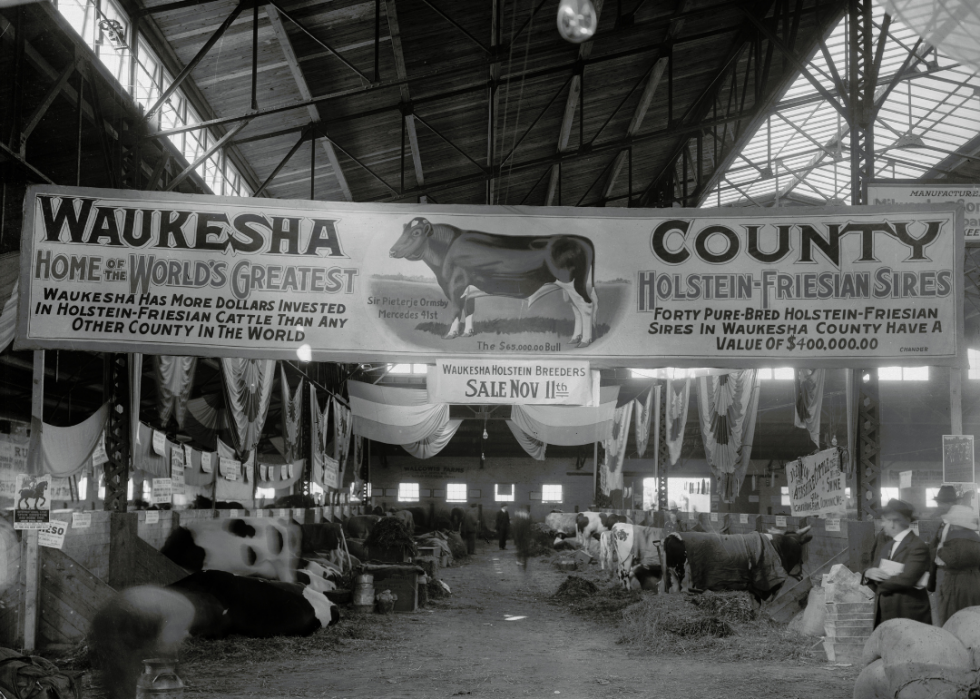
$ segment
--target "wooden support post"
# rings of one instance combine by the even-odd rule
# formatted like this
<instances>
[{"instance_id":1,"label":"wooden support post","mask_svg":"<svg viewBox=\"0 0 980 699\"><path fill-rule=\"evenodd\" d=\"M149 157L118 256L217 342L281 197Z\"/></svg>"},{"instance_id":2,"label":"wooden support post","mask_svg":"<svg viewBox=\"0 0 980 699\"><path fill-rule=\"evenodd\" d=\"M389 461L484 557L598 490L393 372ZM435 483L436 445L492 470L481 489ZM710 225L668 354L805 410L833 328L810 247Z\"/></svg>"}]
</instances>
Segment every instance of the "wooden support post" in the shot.
<instances>
[{"instance_id":1,"label":"wooden support post","mask_svg":"<svg viewBox=\"0 0 980 699\"><path fill-rule=\"evenodd\" d=\"M951 435L963 435L962 398L962 370L957 367L951 367L949 377L950 412L951 420Z\"/></svg>"},{"instance_id":2,"label":"wooden support post","mask_svg":"<svg viewBox=\"0 0 980 699\"><path fill-rule=\"evenodd\" d=\"M23 537L24 545L25 586L24 591L24 651L35 650L36 644L39 618L40 572L37 530L26 530ZM31 414L32 418L32 437L31 446L35 449L40 449L40 439L33 432L40 429L40 425L43 421L45 351L36 349L33 354L33 370ZM40 457L32 453L28 462L34 464L36 475L39 471Z\"/></svg>"}]
</instances>

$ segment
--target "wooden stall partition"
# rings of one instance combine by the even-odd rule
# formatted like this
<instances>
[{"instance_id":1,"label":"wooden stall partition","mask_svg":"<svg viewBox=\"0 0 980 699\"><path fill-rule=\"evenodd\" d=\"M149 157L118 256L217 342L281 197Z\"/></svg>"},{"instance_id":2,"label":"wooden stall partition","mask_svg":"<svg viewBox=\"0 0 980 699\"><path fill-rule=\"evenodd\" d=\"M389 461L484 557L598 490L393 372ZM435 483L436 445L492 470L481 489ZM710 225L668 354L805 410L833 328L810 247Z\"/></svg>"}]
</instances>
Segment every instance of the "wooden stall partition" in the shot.
<instances>
[{"instance_id":1,"label":"wooden stall partition","mask_svg":"<svg viewBox=\"0 0 980 699\"><path fill-rule=\"evenodd\" d=\"M62 551L101 580L107 580L109 573L110 527L111 513L106 511L91 511L86 513L87 527L68 526ZM71 522L72 512L52 512L51 518Z\"/></svg>"},{"instance_id":2,"label":"wooden stall partition","mask_svg":"<svg viewBox=\"0 0 980 699\"><path fill-rule=\"evenodd\" d=\"M761 516L757 514L739 513L727 513L729 530L729 534L742 534L757 531L757 519Z\"/></svg>"},{"instance_id":3,"label":"wooden stall partition","mask_svg":"<svg viewBox=\"0 0 980 699\"><path fill-rule=\"evenodd\" d=\"M173 529L179 526L181 516L179 511L137 511L138 520L137 531L139 538L150 544L154 549L160 550ZM147 523L147 515L151 512L155 512L158 517L158 521L154 523Z\"/></svg>"},{"instance_id":4,"label":"wooden stall partition","mask_svg":"<svg viewBox=\"0 0 980 699\"><path fill-rule=\"evenodd\" d=\"M84 638L97 611L114 598L115 590L59 549L40 547L40 609L38 631L38 644L41 648L55 644L73 644Z\"/></svg>"},{"instance_id":5,"label":"wooden stall partition","mask_svg":"<svg viewBox=\"0 0 980 699\"><path fill-rule=\"evenodd\" d=\"M108 574L103 580L114 589L121 590L134 584L136 549L138 538L138 512L117 513L113 512L110 516L109 541L109 559Z\"/></svg>"},{"instance_id":6,"label":"wooden stall partition","mask_svg":"<svg viewBox=\"0 0 980 699\"><path fill-rule=\"evenodd\" d=\"M187 576L189 572L172 561L161 553L148 542L138 537L135 541L134 557L133 561L134 565L131 585L151 584L165 586L176 582Z\"/></svg>"}]
</instances>

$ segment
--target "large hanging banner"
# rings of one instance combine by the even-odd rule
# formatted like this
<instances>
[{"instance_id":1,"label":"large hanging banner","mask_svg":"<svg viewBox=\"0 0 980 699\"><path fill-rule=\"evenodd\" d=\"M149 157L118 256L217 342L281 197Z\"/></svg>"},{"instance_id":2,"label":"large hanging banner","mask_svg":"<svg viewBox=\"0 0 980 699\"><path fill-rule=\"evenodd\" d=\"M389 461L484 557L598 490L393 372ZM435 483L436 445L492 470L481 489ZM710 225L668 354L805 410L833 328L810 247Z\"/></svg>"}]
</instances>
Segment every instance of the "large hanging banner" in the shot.
<instances>
[{"instance_id":1,"label":"large hanging banner","mask_svg":"<svg viewBox=\"0 0 980 699\"><path fill-rule=\"evenodd\" d=\"M429 403L472 404L508 404L595 405L594 397L598 396L599 374L590 372L588 361L570 361L548 360L530 361L459 359L443 359L428 368L426 379Z\"/></svg>"},{"instance_id":2,"label":"large hanging banner","mask_svg":"<svg viewBox=\"0 0 980 699\"><path fill-rule=\"evenodd\" d=\"M792 516L815 516L822 517L837 515L843 515L846 511L846 478L841 469L841 450L835 447L807 456L786 464L786 473L790 496Z\"/></svg>"},{"instance_id":3,"label":"large hanging banner","mask_svg":"<svg viewBox=\"0 0 980 699\"><path fill-rule=\"evenodd\" d=\"M869 182L867 186L867 202L872 205L921 204L943 203L958 204L964 206L964 238L967 245L980 247L980 183L967 184L938 181L883 180Z\"/></svg>"},{"instance_id":4,"label":"large hanging banner","mask_svg":"<svg viewBox=\"0 0 980 699\"><path fill-rule=\"evenodd\" d=\"M962 318L963 213L952 205L775 209L663 210L410 205L295 201L35 186L28 189L25 204L17 349L46 348L179 355L290 359L311 356L314 361L433 362L448 356L484 359L582 359L596 366L701 366L749 368L785 361L807 366L958 365Z\"/></svg>"}]
</instances>

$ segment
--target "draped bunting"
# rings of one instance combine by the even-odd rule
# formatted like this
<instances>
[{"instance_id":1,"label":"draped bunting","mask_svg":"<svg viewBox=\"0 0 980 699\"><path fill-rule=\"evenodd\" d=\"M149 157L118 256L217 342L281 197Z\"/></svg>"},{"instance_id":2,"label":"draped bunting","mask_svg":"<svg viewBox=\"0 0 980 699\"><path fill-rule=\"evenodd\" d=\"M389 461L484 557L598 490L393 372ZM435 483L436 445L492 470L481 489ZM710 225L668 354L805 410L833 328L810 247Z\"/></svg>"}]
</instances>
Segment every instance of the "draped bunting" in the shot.
<instances>
[{"instance_id":1,"label":"draped bunting","mask_svg":"<svg viewBox=\"0 0 980 699\"><path fill-rule=\"evenodd\" d=\"M65 478L77 474L90 464L92 454L99 443L108 415L108 405L103 405L87 419L71 427L59 427L43 423L39 420L32 419L31 428L32 432L27 465L28 474L36 475L52 474L56 478Z\"/></svg>"},{"instance_id":2,"label":"draped bunting","mask_svg":"<svg viewBox=\"0 0 980 699\"><path fill-rule=\"evenodd\" d=\"M219 408L222 400L219 394L208 394L188 401L184 428L193 438L195 442L216 450L216 442L219 432L227 437L228 425L225 409Z\"/></svg>"},{"instance_id":3,"label":"draped bunting","mask_svg":"<svg viewBox=\"0 0 980 699\"><path fill-rule=\"evenodd\" d=\"M347 385L353 419L353 434L379 442L398 445L411 444L425 440L431 435L444 430L449 421L449 404L428 404L427 390L387 386L378 386L350 380Z\"/></svg>"},{"instance_id":4,"label":"draped bunting","mask_svg":"<svg viewBox=\"0 0 980 699\"><path fill-rule=\"evenodd\" d=\"M302 378L294 391L291 394L286 376L284 365L280 365L281 401L281 415L283 446L281 450L284 457L287 461L294 461L299 457L301 448L301 433L303 382Z\"/></svg>"},{"instance_id":5,"label":"draped bunting","mask_svg":"<svg viewBox=\"0 0 980 699\"><path fill-rule=\"evenodd\" d=\"M197 357L156 355L154 359L154 376L157 392L157 408L161 425L166 426L172 414L179 428L183 428L190 394L196 369Z\"/></svg>"},{"instance_id":6,"label":"draped bunting","mask_svg":"<svg viewBox=\"0 0 980 699\"><path fill-rule=\"evenodd\" d=\"M361 492L365 479L363 458L364 460L365 447L363 438L355 435L352 439L352 466L353 474L354 492Z\"/></svg>"},{"instance_id":7,"label":"draped bunting","mask_svg":"<svg viewBox=\"0 0 980 699\"><path fill-rule=\"evenodd\" d=\"M643 395L633 400L635 417L634 423L636 447L638 457L643 457L649 441L651 423L653 414L654 398L655 393L659 399L659 386L652 387Z\"/></svg>"},{"instance_id":8,"label":"draped bunting","mask_svg":"<svg viewBox=\"0 0 980 699\"><path fill-rule=\"evenodd\" d=\"M460 427L462 420L455 419L453 420L448 420L445 426L430 435L426 438L417 442L409 444L403 444L402 448L414 457L421 459L426 459L436 455L447 445Z\"/></svg>"},{"instance_id":9,"label":"draped bunting","mask_svg":"<svg viewBox=\"0 0 980 699\"><path fill-rule=\"evenodd\" d=\"M826 371L825 369L795 369L794 373L795 393L795 408L794 423L796 427L808 430L811 439L818 448L820 444L820 428L822 403Z\"/></svg>"},{"instance_id":10,"label":"draped bunting","mask_svg":"<svg viewBox=\"0 0 980 699\"><path fill-rule=\"evenodd\" d=\"M547 444L569 446L585 444L606 440L610 434L619 391L619 386L600 387L600 404L594 407L578 406L513 405L511 420L526 434Z\"/></svg>"},{"instance_id":11,"label":"draped bunting","mask_svg":"<svg viewBox=\"0 0 980 699\"><path fill-rule=\"evenodd\" d=\"M545 460L545 455L547 443L536 439L532 437L519 428L512 420L506 420L506 424L520 445L533 459L541 461Z\"/></svg>"},{"instance_id":12,"label":"draped bunting","mask_svg":"<svg viewBox=\"0 0 980 699\"><path fill-rule=\"evenodd\" d=\"M221 358L223 384L232 442L236 452L241 455L254 450L260 439L271 398L276 360L256 360L237 358Z\"/></svg>"},{"instance_id":13,"label":"draped bunting","mask_svg":"<svg viewBox=\"0 0 980 699\"><path fill-rule=\"evenodd\" d=\"M8 253L0 256L0 306L2 310L0 314L0 352L6 349L13 339L16 329L20 266L20 253Z\"/></svg>"},{"instance_id":14,"label":"draped bunting","mask_svg":"<svg viewBox=\"0 0 980 699\"><path fill-rule=\"evenodd\" d=\"M339 464L333 457L328 454L329 416L332 401L328 398L325 408L321 411L317 400L315 388L310 384L310 430L312 473L313 480L322 487L338 489L340 485L339 476Z\"/></svg>"},{"instance_id":15,"label":"draped bunting","mask_svg":"<svg viewBox=\"0 0 980 699\"><path fill-rule=\"evenodd\" d=\"M602 491L604 495L609 495L612 490L623 490L623 474L622 470L629 433L630 422L633 412L633 401L615 410L609 437L603 443L605 455L602 465Z\"/></svg>"},{"instance_id":16,"label":"draped bunting","mask_svg":"<svg viewBox=\"0 0 980 699\"><path fill-rule=\"evenodd\" d=\"M665 409L666 413L666 436L670 465L675 465L681 455L689 405L691 378L686 378L680 391L676 390L676 381L671 379L667 380L666 388L667 392Z\"/></svg>"},{"instance_id":17,"label":"draped bunting","mask_svg":"<svg viewBox=\"0 0 980 699\"><path fill-rule=\"evenodd\" d=\"M737 496L749 462L757 412L759 393L756 378L757 370L739 370L725 376L698 377L698 413L706 459L719 483L720 497L725 502L732 502Z\"/></svg>"},{"instance_id":18,"label":"draped bunting","mask_svg":"<svg viewBox=\"0 0 980 699\"><path fill-rule=\"evenodd\" d=\"M338 477L338 488L343 482L343 478L347 465L352 429L351 410L340 402L334 395L331 399L333 406L334 428L334 457L337 461L339 470Z\"/></svg>"}]
</instances>

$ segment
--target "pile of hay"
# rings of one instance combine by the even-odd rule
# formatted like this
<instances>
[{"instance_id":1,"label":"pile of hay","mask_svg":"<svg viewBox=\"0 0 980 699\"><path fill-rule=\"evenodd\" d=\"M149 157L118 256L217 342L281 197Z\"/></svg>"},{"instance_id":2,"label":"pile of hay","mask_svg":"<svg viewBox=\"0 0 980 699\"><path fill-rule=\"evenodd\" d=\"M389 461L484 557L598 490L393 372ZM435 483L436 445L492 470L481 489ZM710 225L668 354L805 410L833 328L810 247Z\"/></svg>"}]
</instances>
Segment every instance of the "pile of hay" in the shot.
<instances>
[{"instance_id":1,"label":"pile of hay","mask_svg":"<svg viewBox=\"0 0 980 699\"><path fill-rule=\"evenodd\" d=\"M414 557L418 555L416 544L405 525L401 520L394 517L383 517L374 525L365 541L367 547L376 551L387 550L394 550L406 555Z\"/></svg>"},{"instance_id":2,"label":"pile of hay","mask_svg":"<svg viewBox=\"0 0 980 699\"><path fill-rule=\"evenodd\" d=\"M595 584L581 577L570 575L559 587L552 597L557 600L576 600L585 597L589 597L598 593L599 589Z\"/></svg>"},{"instance_id":3,"label":"pile of hay","mask_svg":"<svg viewBox=\"0 0 980 699\"><path fill-rule=\"evenodd\" d=\"M753 597L748 592L724 592L716 593L707 591L702 594L690 597L689 601L703 613L709 615L717 617L728 622L749 622L758 620L760 616L759 608Z\"/></svg>"},{"instance_id":4,"label":"pile of hay","mask_svg":"<svg viewBox=\"0 0 980 699\"><path fill-rule=\"evenodd\" d=\"M554 542L554 538L547 526L541 523L534 523L531 528L531 534L528 555L537 557L538 556L549 555L555 551Z\"/></svg>"},{"instance_id":5,"label":"pile of hay","mask_svg":"<svg viewBox=\"0 0 980 699\"><path fill-rule=\"evenodd\" d=\"M450 593L445 590L445 589L437 580L430 578L425 586L427 591L428 599L433 600L441 599L449 597Z\"/></svg>"},{"instance_id":6,"label":"pile of hay","mask_svg":"<svg viewBox=\"0 0 980 699\"><path fill-rule=\"evenodd\" d=\"M644 596L641 602L625 609L622 615L620 643L657 653L699 654L708 653L720 663L747 660L797 660L807 657L813 640L788 629L748 606L738 593L723 593L709 596L688 596L676 594ZM754 605L750 597L747 603Z\"/></svg>"}]
</instances>

